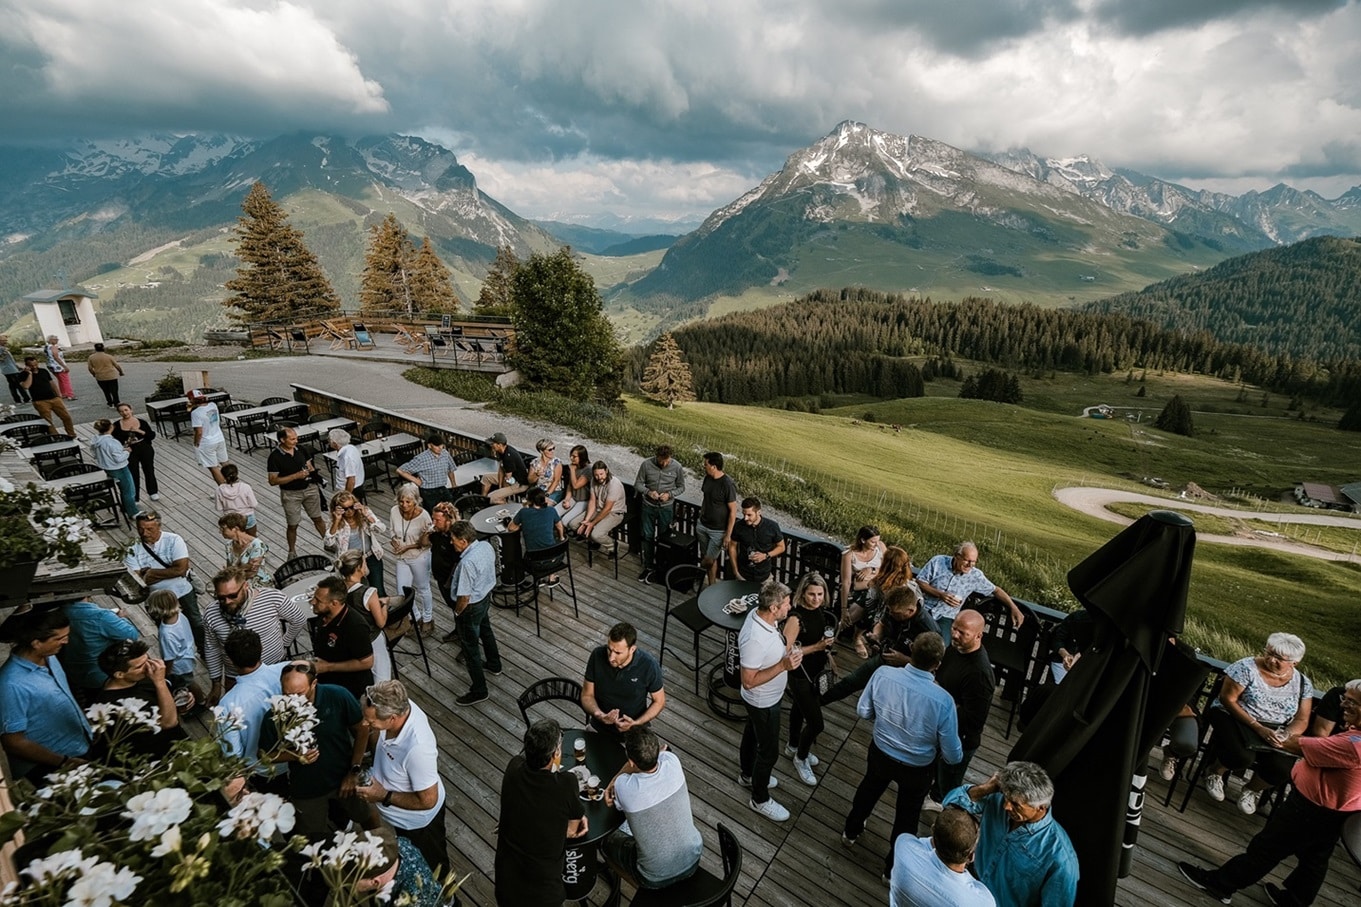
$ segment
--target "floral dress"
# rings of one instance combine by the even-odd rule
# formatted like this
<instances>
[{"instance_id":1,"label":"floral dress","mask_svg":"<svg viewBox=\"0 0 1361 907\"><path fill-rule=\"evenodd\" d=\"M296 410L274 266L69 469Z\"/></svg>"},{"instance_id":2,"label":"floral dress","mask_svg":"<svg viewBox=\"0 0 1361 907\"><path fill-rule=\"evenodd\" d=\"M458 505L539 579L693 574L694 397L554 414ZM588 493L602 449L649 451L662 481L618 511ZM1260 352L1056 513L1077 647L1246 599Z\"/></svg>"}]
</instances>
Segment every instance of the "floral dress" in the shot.
<instances>
[{"instance_id":1,"label":"floral dress","mask_svg":"<svg viewBox=\"0 0 1361 907\"><path fill-rule=\"evenodd\" d=\"M272 582L272 574L266 570L265 563L269 550L269 546L264 540L257 537L253 539L239 555L235 553L233 543L228 539L225 544L226 567L239 566L247 568L251 561L258 559L261 561L258 572L254 578L261 583L267 584Z\"/></svg>"}]
</instances>

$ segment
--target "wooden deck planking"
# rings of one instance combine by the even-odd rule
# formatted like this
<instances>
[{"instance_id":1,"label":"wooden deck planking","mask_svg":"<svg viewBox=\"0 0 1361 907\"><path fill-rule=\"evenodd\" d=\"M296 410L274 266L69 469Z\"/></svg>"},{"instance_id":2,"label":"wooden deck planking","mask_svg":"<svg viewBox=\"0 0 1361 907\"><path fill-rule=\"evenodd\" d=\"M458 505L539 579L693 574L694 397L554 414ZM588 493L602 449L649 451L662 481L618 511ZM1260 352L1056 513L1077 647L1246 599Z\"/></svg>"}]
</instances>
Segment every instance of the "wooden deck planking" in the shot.
<instances>
[{"instance_id":1,"label":"wooden deck planking","mask_svg":"<svg viewBox=\"0 0 1361 907\"><path fill-rule=\"evenodd\" d=\"M565 581L552 600L542 596L543 637L535 637L532 613L493 609L492 620L503 655L504 675L488 678L492 698L473 708L456 708L451 701L467 689L467 671L455 662L458 646L439 640L453 622L437 596L435 637L426 640L432 667L428 676L411 639L398 663L401 675L437 727L448 805L450 850L459 872L472 872L463 903L493 905L492 867L502 771L518 749L523 728L515 697L531 682L552 675L580 678L589 653L616 620L627 619L638 627L641 647L659 653L665 590L634 582L637 560L624 560L616 583L610 561L600 558L588 569L583 547L572 548L581 619L573 618ZM668 703L656 730L683 758L696 819L706 839L705 867L720 868L715 827L720 820L734 830L746 851L734 902L748 905L861 904L886 902L887 893L879 878L891 822L891 791L885 795L853 850L842 847L839 832L864 768L870 726L855 719L853 697L826 709L827 728L817 743L819 785L812 789L799 782L786 757L775 768L781 783L774 796L794 813L789 823L771 823L747 808L748 794L735 783L741 724L716 717L692 691L690 671L666 658ZM1155 750L1133 877L1120 882L1116 904L1200 905L1209 902L1175 873L1177 859L1214 863L1240 852L1265 819L1241 816L1234 806L1236 783L1222 805L1197 792L1184 815L1160 805L1167 786L1157 775L1158 755ZM206 580L223 560L211 479L195 461L188 440L157 439L161 500L157 503L167 529L185 536L195 563ZM266 450L250 454L232 453L244 479L256 489L261 534L271 545L271 569L286 555L278 496L265 479ZM998 699L968 780L980 780L1004 760L1018 732L1003 740L1007 705ZM1319 905L1355 905L1361 874L1343 852L1335 856ZM315 532L306 524L299 532L299 553L323 553ZM385 485L369 502L385 522L392 497ZM1238 893L1235 903L1266 904L1259 887ZM721 634L711 630L701 646L705 658L718 652ZM557 712L562 721L579 721L579 713L539 705L534 714ZM843 671L858 661L844 649L836 650ZM688 631L680 626L676 640L688 647ZM151 628L140 609L132 609L139 625Z\"/></svg>"}]
</instances>

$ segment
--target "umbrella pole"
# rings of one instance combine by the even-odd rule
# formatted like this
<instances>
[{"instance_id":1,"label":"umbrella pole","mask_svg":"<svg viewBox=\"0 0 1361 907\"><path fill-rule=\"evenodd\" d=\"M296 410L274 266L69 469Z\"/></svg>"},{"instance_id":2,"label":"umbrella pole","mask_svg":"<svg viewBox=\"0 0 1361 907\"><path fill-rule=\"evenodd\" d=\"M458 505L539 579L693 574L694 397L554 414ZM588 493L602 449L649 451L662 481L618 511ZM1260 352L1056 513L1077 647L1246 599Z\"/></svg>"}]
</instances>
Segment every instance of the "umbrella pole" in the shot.
<instances>
[{"instance_id":1,"label":"umbrella pole","mask_svg":"<svg viewBox=\"0 0 1361 907\"><path fill-rule=\"evenodd\" d=\"M1122 843L1118 873L1118 878L1125 878L1130 875L1142 816L1147 778L1146 774L1140 773L1132 776L1127 805L1124 835ZM1147 753L1141 765L1147 765Z\"/></svg>"}]
</instances>

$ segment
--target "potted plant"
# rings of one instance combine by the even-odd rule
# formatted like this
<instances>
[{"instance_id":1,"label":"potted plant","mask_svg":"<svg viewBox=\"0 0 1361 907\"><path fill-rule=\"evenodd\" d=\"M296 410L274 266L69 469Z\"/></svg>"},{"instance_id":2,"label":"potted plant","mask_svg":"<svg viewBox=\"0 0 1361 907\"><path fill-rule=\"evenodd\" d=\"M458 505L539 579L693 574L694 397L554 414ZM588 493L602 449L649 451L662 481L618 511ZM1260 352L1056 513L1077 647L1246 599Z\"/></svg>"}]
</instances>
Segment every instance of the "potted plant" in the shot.
<instances>
[{"instance_id":1,"label":"potted plant","mask_svg":"<svg viewBox=\"0 0 1361 907\"><path fill-rule=\"evenodd\" d=\"M94 537L94 527L88 518L71 510L63 498L54 490L31 483L18 487L0 475L0 604L13 604L25 599L40 563L50 557L69 567L76 567L86 556L84 545ZM121 557L121 552L109 548L104 555Z\"/></svg>"}]
</instances>

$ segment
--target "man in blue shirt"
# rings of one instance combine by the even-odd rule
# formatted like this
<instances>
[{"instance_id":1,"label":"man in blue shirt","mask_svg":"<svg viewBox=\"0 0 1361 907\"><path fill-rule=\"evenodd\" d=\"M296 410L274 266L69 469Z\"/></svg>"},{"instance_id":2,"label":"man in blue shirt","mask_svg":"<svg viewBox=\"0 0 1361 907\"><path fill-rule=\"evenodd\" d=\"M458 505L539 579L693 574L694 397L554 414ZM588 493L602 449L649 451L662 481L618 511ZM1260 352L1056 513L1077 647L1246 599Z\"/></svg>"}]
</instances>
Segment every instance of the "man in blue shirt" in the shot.
<instances>
[{"instance_id":1,"label":"man in blue shirt","mask_svg":"<svg viewBox=\"0 0 1361 907\"><path fill-rule=\"evenodd\" d=\"M223 696L215 713L222 748L227 755L243 759L255 778L257 790L268 786L271 769L261 764L259 756L261 731L268 715L270 698L281 693L281 676L286 662L269 665L262 665L262 645L259 635L253 630L242 628L231 631L224 644L226 654L239 668L236 684ZM225 785L222 793L233 804L243 791L246 778L234 778Z\"/></svg>"},{"instance_id":2,"label":"man in blue shirt","mask_svg":"<svg viewBox=\"0 0 1361 907\"><path fill-rule=\"evenodd\" d=\"M948 794L943 806L960 806L980 820L980 836L975 859L975 871L994 896L999 907L1073 907L1080 870L1076 854L1064 829L1054 819L1050 811L1054 784L1040 765L1028 762L1010 762L982 785L961 786Z\"/></svg>"},{"instance_id":3,"label":"man in blue shirt","mask_svg":"<svg viewBox=\"0 0 1361 907\"><path fill-rule=\"evenodd\" d=\"M968 872L968 865L973 862L979 833L978 824L969 813L955 806L942 811L935 822L930 839L904 835L898 838L894 850L894 868L890 893L890 907L995 907L995 900L986 887Z\"/></svg>"},{"instance_id":4,"label":"man in blue shirt","mask_svg":"<svg viewBox=\"0 0 1361 907\"><path fill-rule=\"evenodd\" d=\"M1003 602L1010 610L1014 625L1020 627L1025 617L1006 591L989 580L977 566L979 554L976 544L971 541L963 541L955 548L953 554L933 556L914 577L925 596L925 607L937 622L942 638L949 638L953 621L970 594L977 592L983 595L994 596Z\"/></svg>"},{"instance_id":5,"label":"man in blue shirt","mask_svg":"<svg viewBox=\"0 0 1361 907\"><path fill-rule=\"evenodd\" d=\"M502 674L502 664L489 617L490 597L497 582L496 554L489 542L478 538L476 530L467 520L454 522L450 529L451 540L460 557L451 582L458 638L462 646L471 682L469 691L455 700L459 706L469 706L486 700L489 696L483 665L483 649L486 657L486 672L496 675Z\"/></svg>"},{"instance_id":6,"label":"man in blue shirt","mask_svg":"<svg viewBox=\"0 0 1361 907\"><path fill-rule=\"evenodd\" d=\"M871 678L857 705L858 716L875 722L868 753L866 773L855 794L842 836L844 845L851 847L862 833L868 817L890 782L898 784L895 815L883 872L886 881L892 873L895 841L902 834L916 835L921 809L934 776L937 756L952 764L960 762L963 752L957 728L956 706L948 693L935 684L934 673L944 655L944 642L937 633L922 633L913 641L910 664L901 668L883 666Z\"/></svg>"},{"instance_id":7,"label":"man in blue shirt","mask_svg":"<svg viewBox=\"0 0 1361 907\"><path fill-rule=\"evenodd\" d=\"M71 692L57 655L70 639L70 622L61 609L33 609L12 614L0 627L0 641L12 646L9 656L0 669L0 743L10 760L11 777L26 777L39 786L45 775L83 763L92 741L92 730Z\"/></svg>"},{"instance_id":8,"label":"man in blue shirt","mask_svg":"<svg viewBox=\"0 0 1361 907\"><path fill-rule=\"evenodd\" d=\"M113 610L88 601L66 604L62 609L70 622L70 641L59 656L73 691L101 689L108 676L98 665L99 655L113 643L138 638L139 634L136 626Z\"/></svg>"}]
</instances>

